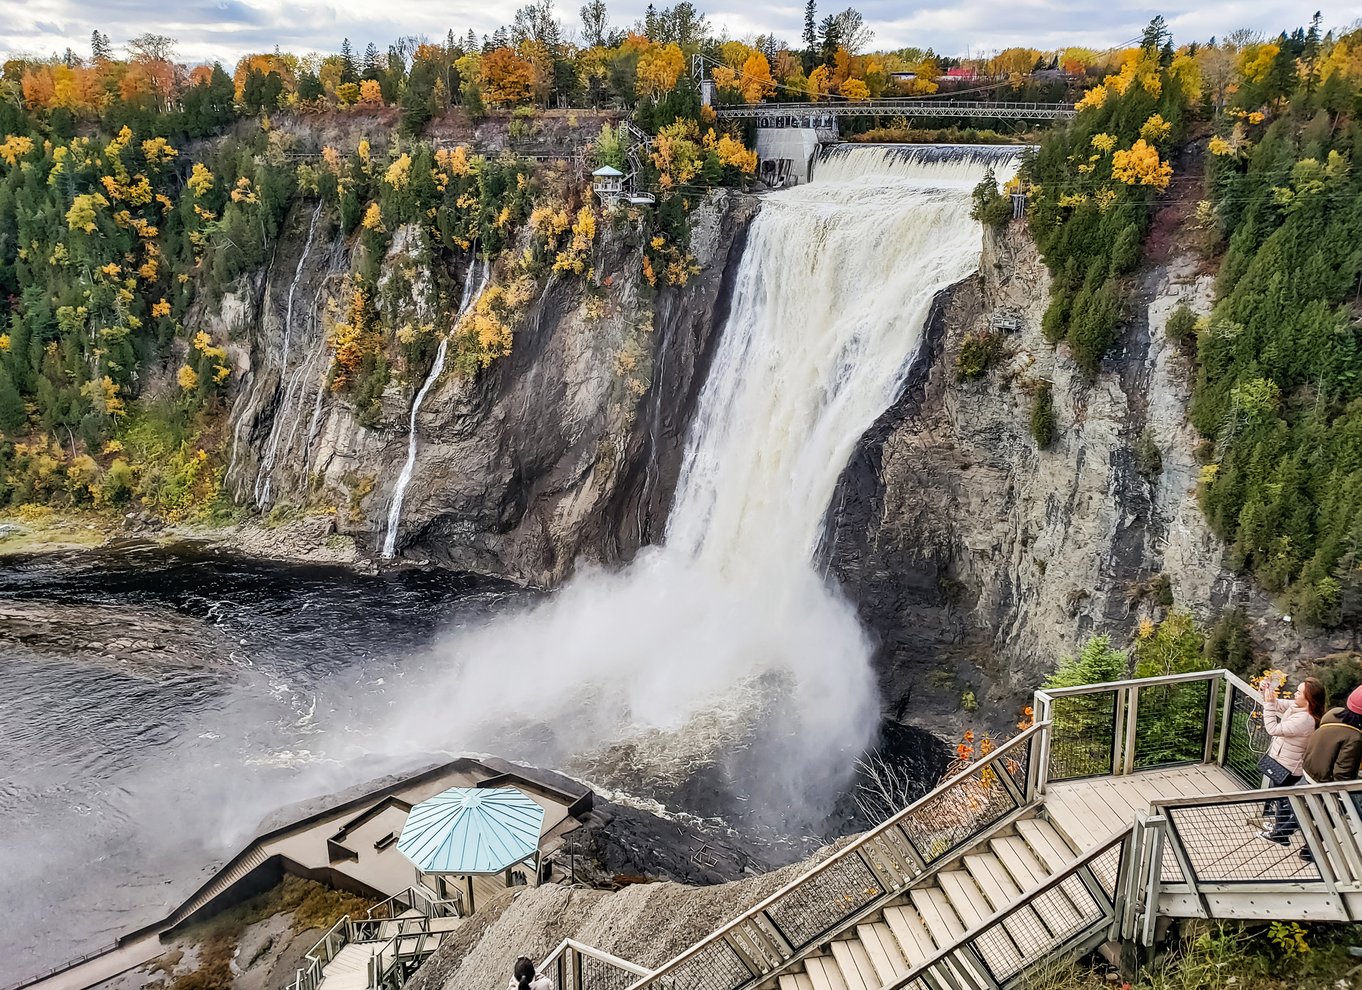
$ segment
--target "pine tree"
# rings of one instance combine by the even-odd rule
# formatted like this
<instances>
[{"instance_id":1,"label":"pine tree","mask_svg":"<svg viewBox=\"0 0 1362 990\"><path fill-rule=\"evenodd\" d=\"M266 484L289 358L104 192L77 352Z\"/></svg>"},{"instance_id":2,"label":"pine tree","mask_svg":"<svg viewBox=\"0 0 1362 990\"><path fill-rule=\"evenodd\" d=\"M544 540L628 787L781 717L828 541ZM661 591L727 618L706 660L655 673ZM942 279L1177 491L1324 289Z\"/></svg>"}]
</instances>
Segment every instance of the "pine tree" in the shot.
<instances>
[{"instance_id":1,"label":"pine tree","mask_svg":"<svg viewBox=\"0 0 1362 990\"><path fill-rule=\"evenodd\" d=\"M93 30L91 40L91 47L92 61L101 62L112 60L112 50L108 36L97 30Z\"/></svg>"},{"instance_id":2,"label":"pine tree","mask_svg":"<svg viewBox=\"0 0 1362 990\"><path fill-rule=\"evenodd\" d=\"M358 74L349 37L343 39L340 51L342 63L340 80L341 84L358 82Z\"/></svg>"},{"instance_id":3,"label":"pine tree","mask_svg":"<svg viewBox=\"0 0 1362 990\"><path fill-rule=\"evenodd\" d=\"M810 57L817 45L817 39L816 0L806 0L804 16L804 25L802 37L806 57Z\"/></svg>"},{"instance_id":4,"label":"pine tree","mask_svg":"<svg viewBox=\"0 0 1362 990\"><path fill-rule=\"evenodd\" d=\"M363 66L363 78L376 78L381 68L379 58L379 51L375 43L371 42L366 46L364 57Z\"/></svg>"},{"instance_id":5,"label":"pine tree","mask_svg":"<svg viewBox=\"0 0 1362 990\"><path fill-rule=\"evenodd\" d=\"M26 424L27 416L25 405L7 370L0 366L0 431L11 434L17 433Z\"/></svg>"}]
</instances>

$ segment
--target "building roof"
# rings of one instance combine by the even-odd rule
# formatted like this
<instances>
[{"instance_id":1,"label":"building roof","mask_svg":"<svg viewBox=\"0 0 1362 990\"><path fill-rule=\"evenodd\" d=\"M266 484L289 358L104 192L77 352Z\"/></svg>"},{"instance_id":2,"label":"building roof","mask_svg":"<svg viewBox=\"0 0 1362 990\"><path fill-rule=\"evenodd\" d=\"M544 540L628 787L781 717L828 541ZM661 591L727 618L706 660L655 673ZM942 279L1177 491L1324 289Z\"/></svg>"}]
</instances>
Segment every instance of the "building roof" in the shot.
<instances>
[{"instance_id":1,"label":"building roof","mask_svg":"<svg viewBox=\"0 0 1362 990\"><path fill-rule=\"evenodd\" d=\"M603 166L592 172L593 176L604 177L623 177L623 173L615 168L608 166Z\"/></svg>"},{"instance_id":2,"label":"building roof","mask_svg":"<svg viewBox=\"0 0 1362 990\"><path fill-rule=\"evenodd\" d=\"M513 787L474 788L453 787L412 807L397 844L400 851L424 873L457 874L486 874L497 873L533 855L538 849L544 809L525 793Z\"/></svg>"}]
</instances>

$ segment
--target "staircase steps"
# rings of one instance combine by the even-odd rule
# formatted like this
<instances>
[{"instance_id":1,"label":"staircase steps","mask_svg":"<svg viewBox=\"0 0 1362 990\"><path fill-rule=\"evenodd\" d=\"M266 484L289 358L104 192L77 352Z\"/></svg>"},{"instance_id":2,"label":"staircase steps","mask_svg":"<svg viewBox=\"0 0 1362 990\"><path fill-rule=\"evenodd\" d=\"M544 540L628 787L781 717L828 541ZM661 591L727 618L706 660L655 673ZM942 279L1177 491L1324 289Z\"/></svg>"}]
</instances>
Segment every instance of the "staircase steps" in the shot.
<instances>
[{"instance_id":1,"label":"staircase steps","mask_svg":"<svg viewBox=\"0 0 1362 990\"><path fill-rule=\"evenodd\" d=\"M346 944L325 966L317 990L363 990L368 986L369 962L373 955L375 943Z\"/></svg>"},{"instance_id":2,"label":"staircase steps","mask_svg":"<svg viewBox=\"0 0 1362 990\"><path fill-rule=\"evenodd\" d=\"M1008 834L998 834L922 885L909 890L904 898L842 933L836 940L803 958L777 979L778 990L880 990L956 943L965 934L1005 907L1011 907L1069 863L1075 854L1065 837L1045 819L1017 820ZM1057 931L1069 931L1082 919L1073 899L1050 898L1044 915L1027 905L1003 923L1007 938L991 938L978 947L992 967L1008 972L1022 967L1028 948ZM951 962L955 981L962 987L984 986L987 982L964 963ZM1078 894L1082 896L1082 883L1074 878Z\"/></svg>"}]
</instances>

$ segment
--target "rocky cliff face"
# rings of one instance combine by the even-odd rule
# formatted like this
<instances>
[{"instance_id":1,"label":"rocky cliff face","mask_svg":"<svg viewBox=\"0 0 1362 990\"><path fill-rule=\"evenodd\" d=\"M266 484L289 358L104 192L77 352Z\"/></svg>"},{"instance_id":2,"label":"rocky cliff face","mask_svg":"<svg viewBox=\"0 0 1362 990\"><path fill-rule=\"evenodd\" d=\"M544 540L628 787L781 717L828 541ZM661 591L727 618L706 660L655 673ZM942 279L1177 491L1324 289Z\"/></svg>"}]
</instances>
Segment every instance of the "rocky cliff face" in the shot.
<instances>
[{"instance_id":1,"label":"rocky cliff face","mask_svg":"<svg viewBox=\"0 0 1362 990\"><path fill-rule=\"evenodd\" d=\"M1207 527L1195 501L1198 438L1184 416L1192 384L1189 362L1164 337L1165 322L1180 300L1205 313L1211 302L1211 278L1182 255L1151 268L1141 282L1122 346L1094 380L1044 340L1038 327L1047 302L1048 274L1025 231L1014 225L1001 235L987 234L980 272L942 297L917 370L900 400L869 433L846 471L830 514L829 564L878 638L882 695L895 714L946 733L971 720L1006 727L1021 701L1065 653L1075 652L1092 633L1111 633L1118 646L1127 643L1141 616L1160 617L1172 602L1207 621L1231 604L1245 609L1257 641L1279 661L1303 660L1343 646L1299 637L1265 597L1225 567L1223 546ZM982 378L960 381L956 361L967 332L1001 331L1004 355ZM1057 436L1049 449L1038 450L1028 424L1034 388L1045 380L1052 384Z\"/></svg>"},{"instance_id":2,"label":"rocky cliff face","mask_svg":"<svg viewBox=\"0 0 1362 990\"><path fill-rule=\"evenodd\" d=\"M471 378L448 371L433 383L417 417L417 455L399 522L397 548L407 558L544 586L562 580L579 558L606 563L626 558L641 544L658 539L672 496L682 445L715 330L724 316L727 282L756 202L738 193L714 192L692 215L692 250L701 270L686 286L647 294L639 282L640 261L627 236L608 230L593 260L609 287L603 298L560 276L543 284L516 333L512 353ZM328 391L327 314L338 309L349 252L327 208L297 209L273 263L224 301L211 317L234 341L235 380L227 489L239 503L260 507L333 506L337 529L376 554L382 545L397 480L407 457L411 405L429 369L417 369L384 392L377 422L362 422L353 405ZM383 279L399 279L397 295L417 320L447 326L453 314L425 311L422 264L399 231L383 264ZM479 272L466 268L453 276L481 279Z\"/></svg>"}]
</instances>

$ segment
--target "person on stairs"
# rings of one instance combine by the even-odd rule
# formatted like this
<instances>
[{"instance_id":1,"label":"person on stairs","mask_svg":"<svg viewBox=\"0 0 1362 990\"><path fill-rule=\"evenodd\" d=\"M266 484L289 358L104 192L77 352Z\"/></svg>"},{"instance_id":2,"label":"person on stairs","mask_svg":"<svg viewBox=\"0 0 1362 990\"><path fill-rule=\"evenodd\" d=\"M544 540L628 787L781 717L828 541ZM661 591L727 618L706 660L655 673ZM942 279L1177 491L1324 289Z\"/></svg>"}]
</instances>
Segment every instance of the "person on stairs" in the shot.
<instances>
[{"instance_id":1,"label":"person on stairs","mask_svg":"<svg viewBox=\"0 0 1362 990\"><path fill-rule=\"evenodd\" d=\"M1302 779L1303 765L1306 748L1324 713L1325 692L1322 683L1314 678L1305 678L1290 699L1277 698L1273 681L1265 681L1262 688L1264 729L1273 739L1266 757L1260 765L1273 787L1291 787ZM1288 801L1278 799L1271 810L1273 825L1260 833L1261 837L1282 845L1288 844L1290 831L1282 831L1289 823L1290 811Z\"/></svg>"},{"instance_id":2,"label":"person on stairs","mask_svg":"<svg viewBox=\"0 0 1362 990\"><path fill-rule=\"evenodd\" d=\"M1312 782L1319 783L1354 780L1362 766L1362 685L1348 695L1345 705L1333 708L1324 715L1317 730L1308 741L1303 759L1303 770ZM1300 826L1287 804L1285 822L1280 817L1273 833L1286 837ZM1304 846L1300 853L1302 860L1311 861L1312 855L1308 846Z\"/></svg>"},{"instance_id":3,"label":"person on stairs","mask_svg":"<svg viewBox=\"0 0 1362 990\"><path fill-rule=\"evenodd\" d=\"M527 957L521 956L515 961L512 978L507 990L553 990L553 984L546 975L536 973L533 961Z\"/></svg>"}]
</instances>

